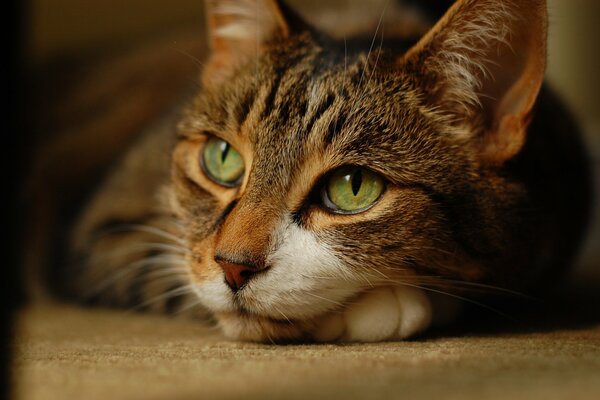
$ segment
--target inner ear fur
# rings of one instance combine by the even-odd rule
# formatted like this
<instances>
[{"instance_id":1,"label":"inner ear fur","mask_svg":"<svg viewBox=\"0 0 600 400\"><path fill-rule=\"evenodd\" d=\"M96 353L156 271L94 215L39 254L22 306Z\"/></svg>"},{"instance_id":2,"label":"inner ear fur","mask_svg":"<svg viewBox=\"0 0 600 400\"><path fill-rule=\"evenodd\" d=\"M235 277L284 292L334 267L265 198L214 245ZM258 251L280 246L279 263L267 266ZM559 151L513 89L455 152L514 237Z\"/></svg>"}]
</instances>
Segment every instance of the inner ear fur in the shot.
<instances>
[{"instance_id":1,"label":"inner ear fur","mask_svg":"<svg viewBox=\"0 0 600 400\"><path fill-rule=\"evenodd\" d=\"M203 80L208 83L226 79L240 63L249 58L258 56L264 44L276 37L285 38L289 36L293 27L289 9L280 0L205 0L210 54L209 59L203 73Z\"/></svg>"},{"instance_id":2,"label":"inner ear fur","mask_svg":"<svg viewBox=\"0 0 600 400\"><path fill-rule=\"evenodd\" d=\"M467 127L475 134L482 160L491 163L501 163L512 158L521 150L526 138L526 131L535 102L543 82L546 58L547 14L545 0L459 0L451 7L443 18L410 50L400 60L403 67L407 69L423 92L426 100L430 105L452 116L456 124Z\"/></svg>"}]
</instances>

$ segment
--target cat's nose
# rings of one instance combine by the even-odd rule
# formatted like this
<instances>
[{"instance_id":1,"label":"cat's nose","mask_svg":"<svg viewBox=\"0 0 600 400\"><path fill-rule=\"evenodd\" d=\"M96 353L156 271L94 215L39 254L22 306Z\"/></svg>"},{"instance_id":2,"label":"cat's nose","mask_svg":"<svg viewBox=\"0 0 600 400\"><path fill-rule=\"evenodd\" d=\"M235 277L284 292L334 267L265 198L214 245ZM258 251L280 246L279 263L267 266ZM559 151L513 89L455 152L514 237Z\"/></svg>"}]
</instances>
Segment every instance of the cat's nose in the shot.
<instances>
[{"instance_id":1,"label":"cat's nose","mask_svg":"<svg viewBox=\"0 0 600 400\"><path fill-rule=\"evenodd\" d=\"M220 265L224 272L225 280L227 284L234 292L239 290L256 274L257 270L251 266L243 264L239 264L226 261L218 259L216 259L217 263Z\"/></svg>"}]
</instances>

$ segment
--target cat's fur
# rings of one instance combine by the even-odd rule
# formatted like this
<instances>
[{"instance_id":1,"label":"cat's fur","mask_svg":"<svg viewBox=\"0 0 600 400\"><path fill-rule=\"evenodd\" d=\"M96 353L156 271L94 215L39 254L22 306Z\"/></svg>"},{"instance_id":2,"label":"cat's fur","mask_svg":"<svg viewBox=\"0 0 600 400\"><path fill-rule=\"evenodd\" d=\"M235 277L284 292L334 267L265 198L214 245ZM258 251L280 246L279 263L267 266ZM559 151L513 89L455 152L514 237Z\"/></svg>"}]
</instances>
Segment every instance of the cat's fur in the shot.
<instances>
[{"instance_id":1,"label":"cat's fur","mask_svg":"<svg viewBox=\"0 0 600 400\"><path fill-rule=\"evenodd\" d=\"M202 73L203 86L180 120L177 137L169 130L180 113L166 114L128 153L85 208L72 236L72 266L62 275L64 286L79 298L113 304L177 311L202 303L229 337L262 341L290 339L372 341L407 338L427 328L437 313L428 293L449 293L448 300L465 296L465 289L487 285L509 289L546 286L571 261L585 225L589 194L587 167L576 129L551 92L542 87L545 64L546 12L543 0L459 0L422 39L389 35L380 26L374 37L337 40L313 29L284 4L274 0L224 0L207 2L212 52ZM386 191L374 207L357 215L334 215L321 208L315 195L325 175L343 165L360 165L375 171L387 181ZM210 135L225 139L242 154L247 171L239 188L223 188L204 176L198 162L202 147ZM259 272L236 293L226 285L220 261L248 265Z\"/></svg>"}]
</instances>

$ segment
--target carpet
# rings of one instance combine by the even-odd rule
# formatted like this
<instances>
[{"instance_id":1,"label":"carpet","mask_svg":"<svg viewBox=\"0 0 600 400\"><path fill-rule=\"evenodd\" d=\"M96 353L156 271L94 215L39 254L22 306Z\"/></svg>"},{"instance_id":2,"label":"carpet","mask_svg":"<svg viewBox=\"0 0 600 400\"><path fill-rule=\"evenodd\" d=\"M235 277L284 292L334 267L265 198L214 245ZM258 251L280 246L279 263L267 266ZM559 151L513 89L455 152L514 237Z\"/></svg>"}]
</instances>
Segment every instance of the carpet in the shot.
<instances>
[{"instance_id":1,"label":"carpet","mask_svg":"<svg viewBox=\"0 0 600 400\"><path fill-rule=\"evenodd\" d=\"M396 343L329 345L300 344L280 345L241 343L226 340L216 330L192 321L163 316L135 314L121 311L84 309L59 304L30 306L22 310L17 321L13 368L14 398L35 400L102 399L258 399L271 398L304 399L312 398L375 399L401 398L406 399L600 399L600 292L597 288L578 293L578 297L555 308L551 304L519 314L519 323L496 315L475 316L458 329L434 332L420 339Z\"/></svg>"}]
</instances>

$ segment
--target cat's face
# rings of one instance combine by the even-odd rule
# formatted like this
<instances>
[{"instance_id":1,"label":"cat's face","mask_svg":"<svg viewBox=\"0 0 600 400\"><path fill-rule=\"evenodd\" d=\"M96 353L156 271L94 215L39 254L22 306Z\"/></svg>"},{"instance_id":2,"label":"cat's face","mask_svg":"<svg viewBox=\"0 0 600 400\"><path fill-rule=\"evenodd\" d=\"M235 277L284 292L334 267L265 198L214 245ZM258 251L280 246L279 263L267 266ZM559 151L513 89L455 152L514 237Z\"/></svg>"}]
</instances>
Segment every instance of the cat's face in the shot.
<instances>
[{"instance_id":1,"label":"cat's face","mask_svg":"<svg viewBox=\"0 0 600 400\"><path fill-rule=\"evenodd\" d=\"M216 42L216 55L204 74L204 86L181 125L181 137L173 155L173 207L185 226L190 253L189 266L200 299L216 316L228 335L255 340L297 338L317 317L343 307L358 294L376 286L428 284L434 275L474 281L485 275L485 268L465 247L469 245L457 227L466 215L455 215L450 203L460 199L468 209L485 190L492 193L506 183L492 176L487 185L481 184L482 161L471 131L479 128L480 117L461 123L425 99L441 89L431 82L437 78L436 71L424 71L417 77L412 59L400 60L403 55L384 50L347 55L343 42L319 40L308 30L282 25L283 13L269 16L273 8L261 10L274 25L255 56L236 58L218 53L223 44ZM215 19L242 13L245 1L217 2ZM220 29L243 30L238 21L225 18ZM237 35L214 34L222 42L244 32L233 32Z\"/></svg>"},{"instance_id":2,"label":"cat's face","mask_svg":"<svg viewBox=\"0 0 600 400\"><path fill-rule=\"evenodd\" d=\"M195 259L192 270L198 283L200 297L215 311L229 313L243 311L279 320L311 318L335 308L366 288L395 280L406 281L417 265L454 264L453 244L440 207L429 195L446 184L429 179L445 171L442 180L453 180L452 174L468 172L468 160L447 151L452 145L443 134L445 127L420 108L414 94L396 74L383 74L389 61L381 59L380 70L374 77L363 56L318 72L318 64L328 61L331 54L312 42L301 46L310 50L295 56L295 62L278 68L273 63L293 55L267 55L226 82L205 89L193 109L192 126L185 126L186 137L175 152L177 182ZM212 150L220 157L223 149L210 145L217 140L227 142L241 157L226 162L240 164L241 177L235 176L233 186L217 183L205 166ZM334 209L327 198L345 195L344 176L359 173L345 167L362 167L358 191L371 191L357 210L345 213ZM214 258L218 256L232 262L254 264L261 270L235 293L226 284L223 270Z\"/></svg>"}]
</instances>

